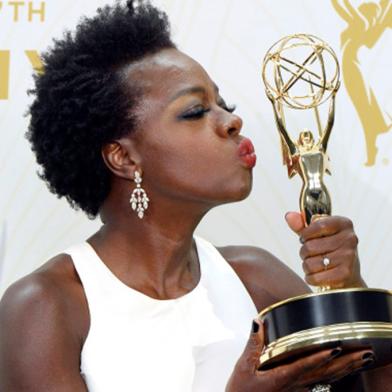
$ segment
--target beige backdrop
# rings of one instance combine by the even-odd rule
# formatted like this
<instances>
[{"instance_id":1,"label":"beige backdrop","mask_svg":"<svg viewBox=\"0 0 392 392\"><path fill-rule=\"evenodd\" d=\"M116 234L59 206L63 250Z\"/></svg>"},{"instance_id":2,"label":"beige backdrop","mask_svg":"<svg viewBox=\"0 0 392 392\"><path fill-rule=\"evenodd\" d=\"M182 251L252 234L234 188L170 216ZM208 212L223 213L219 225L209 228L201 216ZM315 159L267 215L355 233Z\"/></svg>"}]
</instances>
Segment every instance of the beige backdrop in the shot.
<instances>
[{"instance_id":1,"label":"beige backdrop","mask_svg":"<svg viewBox=\"0 0 392 392\"><path fill-rule=\"evenodd\" d=\"M250 244L267 248L301 274L298 239L287 228L283 217L286 211L297 209L300 182L298 178L288 181L285 168L281 164L279 144L270 106L265 97L260 79L261 59L270 45L282 36L298 32L312 33L328 41L343 61L345 79L350 85L343 85L338 95L336 123L330 143L333 176L326 180L333 197L334 213L349 216L354 220L359 237L363 273L370 286L392 288L392 172L392 132L387 132L392 115L392 57L390 51L392 42L390 1L371 2L339 0L346 5L346 10L339 9L338 0L154 0L168 12L176 41L181 48L201 62L220 86L227 101L238 104L238 113L244 118L244 133L254 141L259 156L252 195L246 201L216 209L200 224L199 233L216 244ZM24 114L29 101L26 91L31 85L32 67L37 65L37 53L46 47L54 36L59 36L65 27L73 28L82 14L90 14L99 6L111 0L101 0L77 2L69 0L0 1L0 127L1 131L0 154L0 295L8 285L72 243L83 240L98 227L99 222L88 220L82 213L71 210L65 201L56 199L36 176L35 162L24 136L28 121ZM289 122L292 129L299 129L303 124L296 117ZM345 46L341 47L342 31ZM356 111L362 106L362 116Z\"/></svg>"}]
</instances>

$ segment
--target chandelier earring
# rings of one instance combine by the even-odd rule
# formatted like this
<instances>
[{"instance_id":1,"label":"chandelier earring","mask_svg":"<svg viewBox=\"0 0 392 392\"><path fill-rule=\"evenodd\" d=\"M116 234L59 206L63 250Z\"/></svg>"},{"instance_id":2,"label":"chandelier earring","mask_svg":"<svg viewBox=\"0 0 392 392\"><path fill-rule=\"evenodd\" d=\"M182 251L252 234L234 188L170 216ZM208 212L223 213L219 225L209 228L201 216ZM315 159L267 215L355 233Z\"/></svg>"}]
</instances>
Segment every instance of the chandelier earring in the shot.
<instances>
[{"instance_id":1,"label":"chandelier earring","mask_svg":"<svg viewBox=\"0 0 392 392\"><path fill-rule=\"evenodd\" d=\"M149 203L149 199L145 191L141 186L142 180L141 174L137 171L135 171L134 176L134 181L137 187L133 191L130 200L131 207L133 211L135 211L140 219L144 218L145 211L148 209Z\"/></svg>"}]
</instances>

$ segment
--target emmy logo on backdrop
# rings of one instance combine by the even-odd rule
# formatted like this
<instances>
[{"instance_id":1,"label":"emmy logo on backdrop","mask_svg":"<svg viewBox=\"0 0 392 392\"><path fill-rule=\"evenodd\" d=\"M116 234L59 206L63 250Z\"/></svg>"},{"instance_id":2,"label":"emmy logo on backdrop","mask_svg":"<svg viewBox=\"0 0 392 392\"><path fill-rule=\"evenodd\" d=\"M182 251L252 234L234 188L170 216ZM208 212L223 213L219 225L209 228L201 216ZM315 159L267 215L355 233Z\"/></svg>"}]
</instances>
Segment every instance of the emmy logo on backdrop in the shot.
<instances>
[{"instance_id":1,"label":"emmy logo on backdrop","mask_svg":"<svg viewBox=\"0 0 392 392\"><path fill-rule=\"evenodd\" d=\"M11 50L0 50L0 100L9 100L10 92L11 64ZM25 50L25 54L35 72L43 72L43 64L41 59L37 51L33 50Z\"/></svg>"},{"instance_id":2,"label":"emmy logo on backdrop","mask_svg":"<svg viewBox=\"0 0 392 392\"><path fill-rule=\"evenodd\" d=\"M6 18L11 18L14 24L23 23L27 20L29 23L38 22L42 23L46 21L46 2L40 2L39 6L32 1L18 1L8 2L0 1L0 24ZM9 100L10 94L10 81L12 68L16 68L15 65L10 66L13 63L12 58L16 51L13 49L13 56L10 49L0 49L0 101ZM43 64L41 58L36 50L24 50L26 56L32 67L35 72L41 72L43 68Z\"/></svg>"},{"instance_id":3,"label":"emmy logo on backdrop","mask_svg":"<svg viewBox=\"0 0 392 392\"><path fill-rule=\"evenodd\" d=\"M374 2L364 2L357 8L352 5L349 0L343 0L343 5L337 0L331 0L333 6L342 19L347 22L348 25L341 35L342 53L343 51L342 61L343 77L347 91L359 116L365 135L367 154L367 160L366 165L371 166L375 164L377 153L376 141L379 135L389 131L392 126L392 120L391 116L387 114L389 118L388 124L378 102L375 96L374 91L366 82L362 72L358 58L358 52L362 47L373 48L384 32L387 29L392 27L392 3L388 0L382 0L378 3Z\"/></svg>"}]
</instances>

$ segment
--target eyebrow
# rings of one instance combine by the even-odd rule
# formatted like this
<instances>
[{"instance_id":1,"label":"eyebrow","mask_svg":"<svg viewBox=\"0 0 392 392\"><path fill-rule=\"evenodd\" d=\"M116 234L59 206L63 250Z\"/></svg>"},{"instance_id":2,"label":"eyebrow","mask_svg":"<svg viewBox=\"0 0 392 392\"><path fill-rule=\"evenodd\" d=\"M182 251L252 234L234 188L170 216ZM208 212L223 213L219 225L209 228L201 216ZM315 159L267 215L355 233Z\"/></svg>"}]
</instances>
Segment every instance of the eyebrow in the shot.
<instances>
[{"instance_id":1,"label":"eyebrow","mask_svg":"<svg viewBox=\"0 0 392 392\"><path fill-rule=\"evenodd\" d=\"M170 102L172 102L182 96L194 94L201 94L199 93L206 94L206 92L207 92L205 88L201 86L192 86L179 91L171 97ZM218 86L214 83L213 82L214 89L217 94L219 94L219 90Z\"/></svg>"}]
</instances>

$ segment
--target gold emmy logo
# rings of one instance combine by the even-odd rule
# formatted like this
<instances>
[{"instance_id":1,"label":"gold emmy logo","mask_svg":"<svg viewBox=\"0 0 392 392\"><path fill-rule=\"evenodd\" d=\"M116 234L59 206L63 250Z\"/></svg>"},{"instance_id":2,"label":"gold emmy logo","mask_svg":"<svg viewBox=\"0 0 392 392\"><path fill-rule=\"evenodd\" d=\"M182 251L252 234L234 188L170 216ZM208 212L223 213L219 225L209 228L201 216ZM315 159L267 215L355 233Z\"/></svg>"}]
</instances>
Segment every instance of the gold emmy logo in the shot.
<instances>
[{"instance_id":1,"label":"gold emmy logo","mask_svg":"<svg viewBox=\"0 0 392 392\"><path fill-rule=\"evenodd\" d=\"M347 22L348 26L341 34L342 58L343 79L348 93L358 114L365 134L367 153L367 158L366 165L371 166L375 164L377 153L376 141L379 135L389 131L392 126L392 117L387 113L389 124L386 120L382 110L376 98L373 89L366 82L361 70L360 63L358 59L358 52L363 46L372 49L387 28L392 28L392 3L388 0L380 0L379 3L372 1L368 2L364 2L357 7L354 7L349 0L343 0L343 4L338 0L331 0L333 6L342 19Z\"/></svg>"},{"instance_id":2,"label":"gold emmy logo","mask_svg":"<svg viewBox=\"0 0 392 392\"><path fill-rule=\"evenodd\" d=\"M10 71L10 66L11 52L8 50L0 50L0 100L9 100L9 93ZM43 64L41 59L37 51L33 50L26 50L25 54L35 72L42 72L43 68Z\"/></svg>"},{"instance_id":3,"label":"gold emmy logo","mask_svg":"<svg viewBox=\"0 0 392 392\"><path fill-rule=\"evenodd\" d=\"M33 21L34 17L39 18L40 22L44 22L46 14L46 3L40 1L38 5L31 1L19 1L7 1L9 2L0 1L0 15L7 14L12 17L14 22L20 22L25 16L29 23Z\"/></svg>"},{"instance_id":4,"label":"gold emmy logo","mask_svg":"<svg viewBox=\"0 0 392 392\"><path fill-rule=\"evenodd\" d=\"M27 22L31 23L35 21L42 23L46 21L46 2L44 1L37 2L29 1L21 1L9 1L8 2L0 1L0 18L11 18L14 23ZM9 89L11 69L11 50L0 50L0 101L9 99L10 94ZM34 50L24 50L25 54L31 65L36 72L42 71L43 67L42 61L39 56L38 52Z\"/></svg>"}]
</instances>

